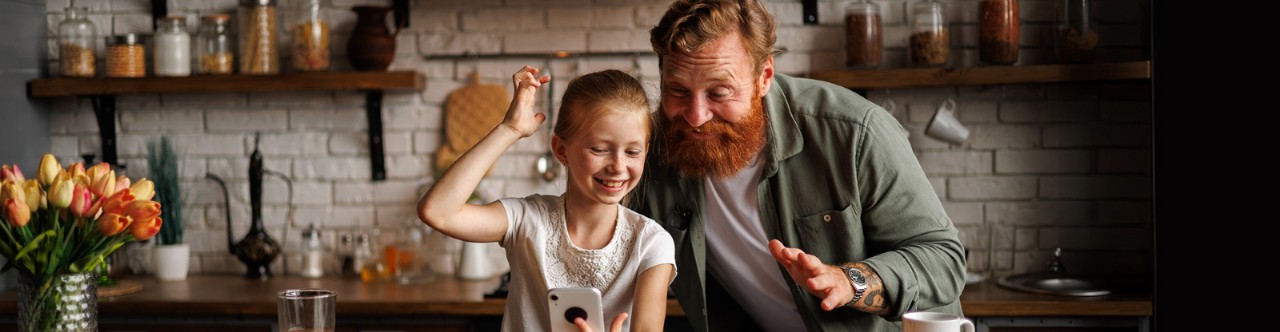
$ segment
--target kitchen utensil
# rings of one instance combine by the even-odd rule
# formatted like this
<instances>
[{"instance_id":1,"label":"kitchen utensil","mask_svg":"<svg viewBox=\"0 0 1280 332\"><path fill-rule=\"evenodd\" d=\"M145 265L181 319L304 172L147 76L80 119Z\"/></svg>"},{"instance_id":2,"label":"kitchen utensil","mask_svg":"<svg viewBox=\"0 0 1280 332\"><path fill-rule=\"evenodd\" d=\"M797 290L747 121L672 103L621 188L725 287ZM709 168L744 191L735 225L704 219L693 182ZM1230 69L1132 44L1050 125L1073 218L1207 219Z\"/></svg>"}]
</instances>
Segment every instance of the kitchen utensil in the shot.
<instances>
[{"instance_id":1,"label":"kitchen utensil","mask_svg":"<svg viewBox=\"0 0 1280 332\"><path fill-rule=\"evenodd\" d=\"M553 152L549 141L547 151L538 157L534 164L536 174L541 177L544 181L549 182L553 181L558 177L560 170L560 166ZM548 95L545 101L547 106L546 116L545 121L547 125L547 137L550 138L554 133L554 87L553 83L555 78L553 75L551 80L544 87ZM550 77L552 72L551 63L548 61L546 68L546 74Z\"/></svg>"},{"instance_id":2,"label":"kitchen utensil","mask_svg":"<svg viewBox=\"0 0 1280 332\"><path fill-rule=\"evenodd\" d=\"M228 190L223 179L209 172L205 177L219 184L223 192L226 215L228 247L231 254L235 255L247 268L245 278L255 279L271 277L270 264L275 259L282 249L281 245L265 231L262 219L262 182L264 174L263 158L258 148L260 138L260 134L255 134L255 141L254 150L250 157L249 175L251 210L251 226L249 232L238 242L233 241L233 232Z\"/></svg>"},{"instance_id":3,"label":"kitchen utensil","mask_svg":"<svg viewBox=\"0 0 1280 332\"><path fill-rule=\"evenodd\" d=\"M479 72L473 71L470 75L470 82L465 86L450 93L446 100L444 125L445 141L437 151L435 168L441 172L451 166L462 153L468 150L486 135L503 120L510 101L505 88L494 84L480 84Z\"/></svg>"},{"instance_id":4,"label":"kitchen utensil","mask_svg":"<svg viewBox=\"0 0 1280 332\"><path fill-rule=\"evenodd\" d=\"M928 136L953 144L963 144L971 132L955 117L954 111L956 107L954 99L948 98L942 104L936 112L927 127L925 132Z\"/></svg>"}]
</instances>

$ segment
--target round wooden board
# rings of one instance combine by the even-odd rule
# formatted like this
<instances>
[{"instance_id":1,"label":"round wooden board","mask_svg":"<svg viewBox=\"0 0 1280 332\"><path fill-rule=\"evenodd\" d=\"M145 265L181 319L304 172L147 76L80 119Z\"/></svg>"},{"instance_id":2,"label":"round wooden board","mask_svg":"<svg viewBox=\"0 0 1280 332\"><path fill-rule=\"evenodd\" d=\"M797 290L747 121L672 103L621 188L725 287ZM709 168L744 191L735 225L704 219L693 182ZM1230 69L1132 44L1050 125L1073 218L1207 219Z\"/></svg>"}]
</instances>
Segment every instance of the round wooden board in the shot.
<instances>
[{"instance_id":1,"label":"round wooden board","mask_svg":"<svg viewBox=\"0 0 1280 332\"><path fill-rule=\"evenodd\" d=\"M119 282L115 285L109 286L99 286L97 289L97 295L99 298L117 296L137 293L143 289L143 285L139 282L131 280L116 280Z\"/></svg>"}]
</instances>

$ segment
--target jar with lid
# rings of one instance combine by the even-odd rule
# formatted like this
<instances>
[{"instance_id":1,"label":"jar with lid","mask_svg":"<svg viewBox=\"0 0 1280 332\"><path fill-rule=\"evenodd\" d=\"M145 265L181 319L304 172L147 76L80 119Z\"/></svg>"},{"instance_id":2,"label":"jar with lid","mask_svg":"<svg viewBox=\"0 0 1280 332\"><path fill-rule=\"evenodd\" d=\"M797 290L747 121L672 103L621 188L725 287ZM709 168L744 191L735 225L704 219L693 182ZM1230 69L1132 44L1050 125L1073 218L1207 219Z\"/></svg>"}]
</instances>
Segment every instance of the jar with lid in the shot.
<instances>
[{"instance_id":1,"label":"jar with lid","mask_svg":"<svg viewBox=\"0 0 1280 332\"><path fill-rule=\"evenodd\" d=\"M859 0L849 5L846 9L845 21L846 25L846 65L853 67L878 67L881 63L883 45L882 24L880 11L878 6L865 0Z\"/></svg>"},{"instance_id":2,"label":"jar with lid","mask_svg":"<svg viewBox=\"0 0 1280 332\"><path fill-rule=\"evenodd\" d=\"M240 74L267 75L279 73L277 26L277 9L276 0L240 0L237 12L239 43Z\"/></svg>"},{"instance_id":3,"label":"jar with lid","mask_svg":"<svg viewBox=\"0 0 1280 332\"><path fill-rule=\"evenodd\" d=\"M216 75L232 74L235 56L232 50L232 43L229 26L230 16L225 14L208 14L201 17L201 29L196 43L197 55L197 67L198 73Z\"/></svg>"},{"instance_id":4,"label":"jar with lid","mask_svg":"<svg viewBox=\"0 0 1280 332\"><path fill-rule=\"evenodd\" d=\"M153 37L154 50L153 59L154 67L153 71L156 76L182 77L191 75L191 51L190 36L186 27L186 18L179 16L167 16L160 19L157 26L157 30Z\"/></svg>"},{"instance_id":5,"label":"jar with lid","mask_svg":"<svg viewBox=\"0 0 1280 332\"><path fill-rule=\"evenodd\" d=\"M330 22L327 18L326 13L329 7L328 0L302 0L296 8L292 11L293 17L290 21L289 29L292 37L291 60L291 69L299 71L321 71L328 70L330 65Z\"/></svg>"},{"instance_id":6,"label":"jar with lid","mask_svg":"<svg viewBox=\"0 0 1280 332\"><path fill-rule=\"evenodd\" d=\"M320 233L313 222L302 234L303 248L303 262L300 274L306 278L318 278L323 276L323 259L325 251L320 239Z\"/></svg>"},{"instance_id":7,"label":"jar with lid","mask_svg":"<svg viewBox=\"0 0 1280 332\"><path fill-rule=\"evenodd\" d=\"M1056 54L1060 61L1068 63L1089 63L1094 61L1095 52L1098 42L1098 35L1094 28L1090 16L1090 6L1088 0L1056 0L1055 12L1055 33L1054 44Z\"/></svg>"},{"instance_id":8,"label":"jar with lid","mask_svg":"<svg viewBox=\"0 0 1280 332\"><path fill-rule=\"evenodd\" d=\"M138 34L130 33L128 34L108 37L108 43L105 70L105 75L108 77L146 77L146 48L142 36Z\"/></svg>"},{"instance_id":9,"label":"jar with lid","mask_svg":"<svg viewBox=\"0 0 1280 332\"><path fill-rule=\"evenodd\" d=\"M85 7L70 7L65 9L65 19L57 25L58 34L59 68L63 77L71 77L90 78L96 76L96 64L95 43L98 37L98 29L88 18L89 9Z\"/></svg>"},{"instance_id":10,"label":"jar with lid","mask_svg":"<svg viewBox=\"0 0 1280 332\"><path fill-rule=\"evenodd\" d=\"M946 7L942 2L935 0L928 0L912 4L911 9L911 31L908 50L909 64L920 66L940 66L946 64L949 56L949 29L946 24L945 13Z\"/></svg>"},{"instance_id":11,"label":"jar with lid","mask_svg":"<svg viewBox=\"0 0 1280 332\"><path fill-rule=\"evenodd\" d=\"M1005 65L1017 62L1020 48L1019 0L979 0L979 62L986 64L992 64Z\"/></svg>"}]
</instances>

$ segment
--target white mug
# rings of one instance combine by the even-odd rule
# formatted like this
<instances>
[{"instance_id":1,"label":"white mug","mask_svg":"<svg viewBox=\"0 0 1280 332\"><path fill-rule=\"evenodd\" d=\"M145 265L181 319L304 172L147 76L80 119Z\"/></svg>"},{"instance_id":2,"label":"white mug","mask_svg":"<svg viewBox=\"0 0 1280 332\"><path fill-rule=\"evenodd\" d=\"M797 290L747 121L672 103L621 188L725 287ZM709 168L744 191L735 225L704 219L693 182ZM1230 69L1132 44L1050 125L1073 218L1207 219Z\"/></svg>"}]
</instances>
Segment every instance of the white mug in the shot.
<instances>
[{"instance_id":1,"label":"white mug","mask_svg":"<svg viewBox=\"0 0 1280 332\"><path fill-rule=\"evenodd\" d=\"M960 331L971 332L975 332L975 327L971 320L953 314L934 312L921 311L917 312L911 312L903 315L903 332L955 332Z\"/></svg>"},{"instance_id":2,"label":"white mug","mask_svg":"<svg viewBox=\"0 0 1280 332\"><path fill-rule=\"evenodd\" d=\"M936 112L924 132L929 136L949 143L958 145L963 143L968 137L970 132L955 116L954 111L956 107L954 99L948 98L942 104Z\"/></svg>"}]
</instances>

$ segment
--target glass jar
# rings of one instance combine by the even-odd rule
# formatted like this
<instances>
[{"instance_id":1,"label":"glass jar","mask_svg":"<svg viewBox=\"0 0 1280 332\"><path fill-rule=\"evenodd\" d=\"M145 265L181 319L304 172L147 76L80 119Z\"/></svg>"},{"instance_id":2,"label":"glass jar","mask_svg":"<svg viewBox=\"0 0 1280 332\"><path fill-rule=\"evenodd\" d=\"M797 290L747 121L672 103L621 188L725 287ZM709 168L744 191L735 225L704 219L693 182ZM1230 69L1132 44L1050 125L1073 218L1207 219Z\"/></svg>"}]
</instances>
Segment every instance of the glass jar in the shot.
<instances>
[{"instance_id":1,"label":"glass jar","mask_svg":"<svg viewBox=\"0 0 1280 332\"><path fill-rule=\"evenodd\" d=\"M845 21L846 25L846 65L853 67L879 67L881 63L883 45L882 24L879 8L876 4L860 0L849 5L846 9Z\"/></svg>"},{"instance_id":2,"label":"glass jar","mask_svg":"<svg viewBox=\"0 0 1280 332\"><path fill-rule=\"evenodd\" d=\"M202 17L201 29L196 43L197 53L198 73L216 75L233 74L235 56L232 50L232 42L228 26L230 19L229 15L223 14L209 14Z\"/></svg>"},{"instance_id":3,"label":"glass jar","mask_svg":"<svg viewBox=\"0 0 1280 332\"><path fill-rule=\"evenodd\" d=\"M940 66L946 64L949 56L949 29L946 24L945 17L945 6L942 2L935 0L930 0L913 4L911 14L911 34L909 38L908 56L909 64L919 66Z\"/></svg>"},{"instance_id":4,"label":"glass jar","mask_svg":"<svg viewBox=\"0 0 1280 332\"><path fill-rule=\"evenodd\" d=\"M65 9L65 18L57 27L58 34L59 66L62 76L69 77L90 78L96 76L96 65L95 42L98 37L97 27L88 18L88 7L70 7Z\"/></svg>"},{"instance_id":5,"label":"glass jar","mask_svg":"<svg viewBox=\"0 0 1280 332\"><path fill-rule=\"evenodd\" d=\"M186 27L186 18L179 16L167 16L160 19L157 26L157 30L153 37L153 65L154 76L182 77L191 75L191 51L190 36Z\"/></svg>"},{"instance_id":6,"label":"glass jar","mask_svg":"<svg viewBox=\"0 0 1280 332\"><path fill-rule=\"evenodd\" d=\"M108 77L146 77L146 49L145 44L141 35L131 33L123 35L109 37L106 58L105 75Z\"/></svg>"},{"instance_id":7,"label":"glass jar","mask_svg":"<svg viewBox=\"0 0 1280 332\"><path fill-rule=\"evenodd\" d=\"M238 24L240 73L255 75L266 75L279 73L276 0L240 0L237 15Z\"/></svg>"},{"instance_id":8,"label":"glass jar","mask_svg":"<svg viewBox=\"0 0 1280 332\"><path fill-rule=\"evenodd\" d=\"M1056 54L1060 61L1067 63L1090 63L1094 61L1095 52L1098 42L1098 35L1094 28L1090 15L1089 0L1057 0L1055 8L1055 33L1054 44Z\"/></svg>"},{"instance_id":9,"label":"glass jar","mask_svg":"<svg viewBox=\"0 0 1280 332\"><path fill-rule=\"evenodd\" d=\"M328 70L330 66L330 22L325 14L329 5L327 0L305 0L300 2L298 7L293 12L293 18L290 22L290 30L292 39L291 60L291 68L298 71L321 71Z\"/></svg>"},{"instance_id":10,"label":"glass jar","mask_svg":"<svg viewBox=\"0 0 1280 332\"><path fill-rule=\"evenodd\" d=\"M1017 62L1019 54L1020 31L1019 14L1019 0L980 0L979 5L979 62L986 64L994 64L1005 65Z\"/></svg>"}]
</instances>

